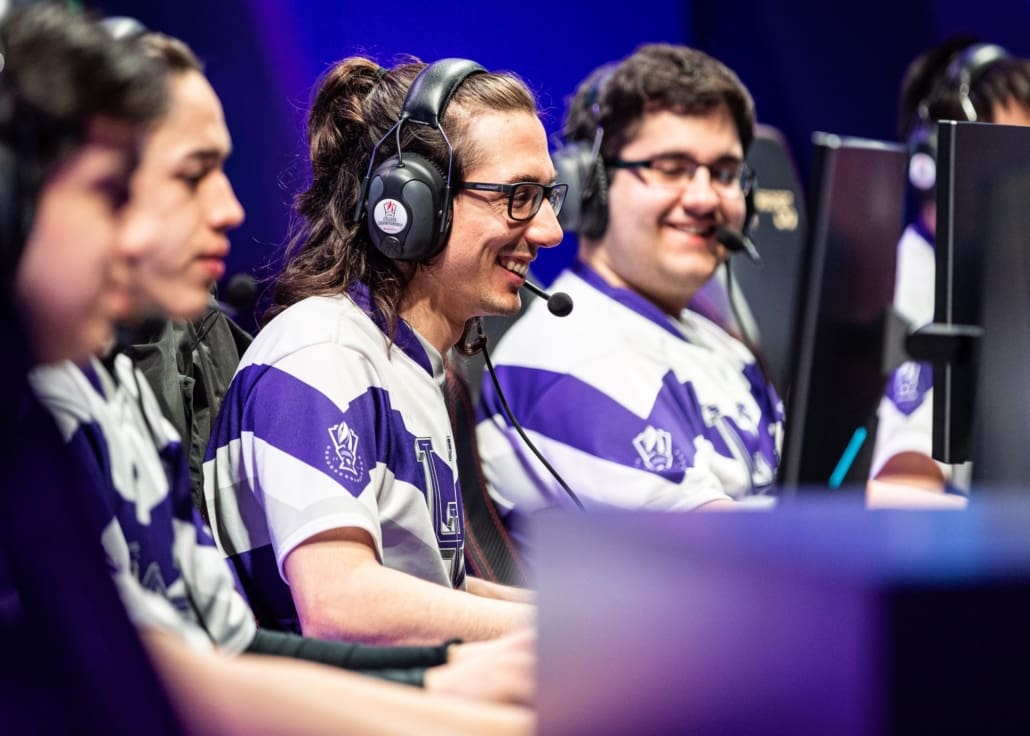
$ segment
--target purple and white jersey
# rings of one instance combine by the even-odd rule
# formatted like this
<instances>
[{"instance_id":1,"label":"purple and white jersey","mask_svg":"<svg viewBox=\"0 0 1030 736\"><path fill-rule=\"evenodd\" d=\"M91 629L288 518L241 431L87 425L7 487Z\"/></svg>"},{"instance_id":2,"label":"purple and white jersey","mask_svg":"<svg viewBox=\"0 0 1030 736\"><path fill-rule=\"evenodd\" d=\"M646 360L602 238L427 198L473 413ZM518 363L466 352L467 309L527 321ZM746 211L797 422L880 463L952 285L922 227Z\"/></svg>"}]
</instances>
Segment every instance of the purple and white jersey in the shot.
<instances>
[{"instance_id":1,"label":"purple and white jersey","mask_svg":"<svg viewBox=\"0 0 1030 736\"><path fill-rule=\"evenodd\" d=\"M707 319L688 310L674 319L634 292L609 285L590 268L578 262L555 282L552 289L568 292L576 302L572 315L558 320L540 299L505 334L494 355L498 378L516 416L540 450L587 505L636 508L690 510L713 500L765 494L771 489L779 459L783 417L782 404L745 347ZM484 381L477 438L490 490L503 508L525 513L570 502L504 418L492 383Z\"/></svg>"},{"instance_id":2,"label":"purple and white jersey","mask_svg":"<svg viewBox=\"0 0 1030 736\"><path fill-rule=\"evenodd\" d=\"M216 646L231 653L243 652L257 633L253 614L237 590L230 570L193 505L189 475L183 447L172 425L163 416L149 385L126 355L117 355L111 373L95 359L82 369L68 362L35 368L29 376L34 391L55 417L60 430L89 477L101 527L97 531L118 590L133 622L140 627L154 627L172 631L196 646Z\"/></svg>"},{"instance_id":3,"label":"purple and white jersey","mask_svg":"<svg viewBox=\"0 0 1030 736\"><path fill-rule=\"evenodd\" d=\"M442 355L401 320L394 343L389 344L382 319L370 305L366 288L356 287L347 295L307 298L279 314L262 330L243 357L215 423L204 466L206 504L219 544L235 566L250 602L263 625L299 632L298 618L283 573L283 561L292 550L316 534L332 529L357 527L371 534L381 564L441 585L465 587L463 517L452 431L443 393L445 376Z\"/></svg>"},{"instance_id":4,"label":"purple and white jersey","mask_svg":"<svg viewBox=\"0 0 1030 736\"><path fill-rule=\"evenodd\" d=\"M931 455L933 402L932 367L929 363L907 361L897 368L888 379L884 396L878 408L878 426L870 470L871 476L876 476L891 457L903 452L914 452L927 456ZM898 245L897 253L894 307L915 329L933 321L935 298L935 251L932 236L920 224L908 225ZM970 465L950 466L939 463L942 473L957 486L967 486Z\"/></svg>"}]
</instances>

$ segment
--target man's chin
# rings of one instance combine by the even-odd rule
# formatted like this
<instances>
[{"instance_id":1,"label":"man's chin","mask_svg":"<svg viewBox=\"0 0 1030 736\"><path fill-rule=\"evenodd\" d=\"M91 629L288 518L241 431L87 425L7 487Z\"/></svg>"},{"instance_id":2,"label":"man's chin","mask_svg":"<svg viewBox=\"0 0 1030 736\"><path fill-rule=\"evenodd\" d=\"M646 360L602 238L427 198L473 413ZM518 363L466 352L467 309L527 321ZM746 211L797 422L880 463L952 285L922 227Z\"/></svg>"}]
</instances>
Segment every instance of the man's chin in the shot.
<instances>
[{"instance_id":1,"label":"man's chin","mask_svg":"<svg viewBox=\"0 0 1030 736\"><path fill-rule=\"evenodd\" d=\"M704 283L713 277L725 259L723 255L714 251L705 251L686 254L675 263L670 263L669 273L674 274L676 279L684 283Z\"/></svg>"},{"instance_id":2,"label":"man's chin","mask_svg":"<svg viewBox=\"0 0 1030 736\"><path fill-rule=\"evenodd\" d=\"M517 289L515 292L497 296L486 303L482 305L480 316L491 316L504 317L515 316L521 311L522 305L522 298L520 293Z\"/></svg>"},{"instance_id":3,"label":"man's chin","mask_svg":"<svg viewBox=\"0 0 1030 736\"><path fill-rule=\"evenodd\" d=\"M107 312L115 322L123 323L132 320L140 308L139 300L133 292L125 289L113 289L108 291L104 304L104 306Z\"/></svg>"},{"instance_id":4,"label":"man's chin","mask_svg":"<svg viewBox=\"0 0 1030 736\"><path fill-rule=\"evenodd\" d=\"M503 308L498 311L496 316L517 316L521 311L523 304L521 294L516 293L513 298L506 303Z\"/></svg>"}]
</instances>

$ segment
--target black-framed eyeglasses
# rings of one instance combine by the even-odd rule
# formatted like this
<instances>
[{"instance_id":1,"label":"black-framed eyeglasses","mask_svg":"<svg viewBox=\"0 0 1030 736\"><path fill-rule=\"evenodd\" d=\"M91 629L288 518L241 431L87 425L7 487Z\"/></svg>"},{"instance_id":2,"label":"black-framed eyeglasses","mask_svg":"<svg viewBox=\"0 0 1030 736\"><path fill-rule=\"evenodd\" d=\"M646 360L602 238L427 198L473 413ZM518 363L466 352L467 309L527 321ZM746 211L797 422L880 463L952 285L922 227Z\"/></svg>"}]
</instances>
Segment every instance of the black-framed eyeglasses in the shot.
<instances>
[{"instance_id":1,"label":"black-framed eyeglasses","mask_svg":"<svg viewBox=\"0 0 1030 736\"><path fill-rule=\"evenodd\" d=\"M672 153L659 155L650 159L642 160L604 159L607 167L619 169L647 170L651 175L642 177L646 182L669 186L681 186L693 180L698 170L704 168L708 170L713 188L725 194L747 194L754 185L756 176L754 171L743 161L732 159L725 159L709 164L701 163L684 154Z\"/></svg>"},{"instance_id":2,"label":"black-framed eyeglasses","mask_svg":"<svg viewBox=\"0 0 1030 736\"><path fill-rule=\"evenodd\" d=\"M479 182L465 182L458 185L458 189L495 192L507 195L509 217L513 220L522 221L530 220L536 215L545 199L549 202L555 214L559 213L566 196L568 188L567 184L544 185L534 182L521 182L506 184Z\"/></svg>"}]
</instances>

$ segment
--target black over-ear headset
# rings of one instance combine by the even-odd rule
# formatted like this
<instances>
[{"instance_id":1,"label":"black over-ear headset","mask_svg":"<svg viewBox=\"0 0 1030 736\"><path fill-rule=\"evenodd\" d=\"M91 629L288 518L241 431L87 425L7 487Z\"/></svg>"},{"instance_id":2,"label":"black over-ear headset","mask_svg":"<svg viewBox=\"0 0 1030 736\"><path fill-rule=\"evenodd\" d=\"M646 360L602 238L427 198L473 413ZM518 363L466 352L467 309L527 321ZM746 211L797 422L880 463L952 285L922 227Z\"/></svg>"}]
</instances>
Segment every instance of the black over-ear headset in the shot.
<instances>
[{"instance_id":1,"label":"black over-ear headset","mask_svg":"<svg viewBox=\"0 0 1030 736\"><path fill-rule=\"evenodd\" d=\"M600 238L607 228L608 214L608 180L601 152L604 135L601 105L604 85L614 72L615 64L597 73L594 84L581 94L585 95L584 105L593 111L596 127L592 143L582 140L568 142L552 153L552 160L556 170L558 183L568 184L567 196L558 217L562 230L595 239Z\"/></svg>"},{"instance_id":2,"label":"black over-ear headset","mask_svg":"<svg viewBox=\"0 0 1030 736\"><path fill-rule=\"evenodd\" d=\"M932 192L936 182L937 140L937 124L931 117L930 109L941 98L956 94L966 121L978 121L978 115L970 97L970 92L973 85L989 67L998 61L1010 57L1009 51L998 45L979 43L964 48L957 52L949 62L941 81L934 85L916 107L915 120L907 142L909 154L909 182L917 191Z\"/></svg>"},{"instance_id":3,"label":"black over-ear headset","mask_svg":"<svg viewBox=\"0 0 1030 736\"><path fill-rule=\"evenodd\" d=\"M607 227L608 215L608 187L607 174L600 153L600 147L603 140L603 128L598 124L593 142L575 141L568 143L551 154L557 175L557 182L568 184L568 191L565 202L558 216L559 222L563 230L595 239L602 237Z\"/></svg>"},{"instance_id":4,"label":"black over-ear headset","mask_svg":"<svg viewBox=\"0 0 1030 736\"><path fill-rule=\"evenodd\" d=\"M487 71L475 62L463 59L444 59L426 66L411 84L398 119L374 146L353 217L359 223L364 215L372 244L388 258L407 261L423 261L439 253L446 244L451 224L453 148L439 122L449 101L460 84L469 76ZM404 124L423 125L441 132L449 152L446 172L426 156L402 150L400 136ZM396 137L397 153L375 166L377 150L392 135Z\"/></svg>"}]
</instances>

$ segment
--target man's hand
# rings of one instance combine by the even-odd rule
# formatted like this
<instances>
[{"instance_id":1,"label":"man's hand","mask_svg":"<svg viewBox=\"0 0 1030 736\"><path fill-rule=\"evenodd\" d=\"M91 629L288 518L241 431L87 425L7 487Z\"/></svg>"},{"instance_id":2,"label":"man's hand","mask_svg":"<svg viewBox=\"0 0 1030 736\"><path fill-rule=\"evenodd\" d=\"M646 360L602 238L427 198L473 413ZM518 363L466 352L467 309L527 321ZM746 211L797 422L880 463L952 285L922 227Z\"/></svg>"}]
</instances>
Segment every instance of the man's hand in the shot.
<instances>
[{"instance_id":1,"label":"man's hand","mask_svg":"<svg viewBox=\"0 0 1030 736\"><path fill-rule=\"evenodd\" d=\"M531 706L535 699L536 689L535 660L536 632L531 627L492 640L455 645L449 649L448 664L427 670L424 680L425 690L476 699Z\"/></svg>"}]
</instances>

